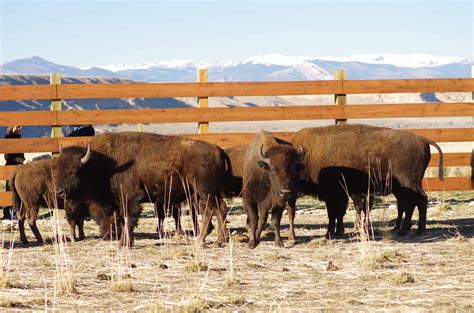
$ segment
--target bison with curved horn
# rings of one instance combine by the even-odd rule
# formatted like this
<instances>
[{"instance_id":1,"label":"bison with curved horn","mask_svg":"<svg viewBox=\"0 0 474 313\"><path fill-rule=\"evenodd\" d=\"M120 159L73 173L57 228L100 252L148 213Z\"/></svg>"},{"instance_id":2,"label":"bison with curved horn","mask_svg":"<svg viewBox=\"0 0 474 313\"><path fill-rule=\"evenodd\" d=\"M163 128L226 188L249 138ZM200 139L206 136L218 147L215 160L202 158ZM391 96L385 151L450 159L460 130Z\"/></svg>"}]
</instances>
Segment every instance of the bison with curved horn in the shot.
<instances>
[{"instance_id":1,"label":"bison with curved horn","mask_svg":"<svg viewBox=\"0 0 474 313\"><path fill-rule=\"evenodd\" d=\"M249 247L254 248L258 245L261 233L267 221L269 213L271 210L275 237L274 241L276 246L284 247L280 234L280 224L283 211L288 205L288 203L296 201L298 190L299 174L302 168L301 160L305 156L302 149L299 154L290 143L275 137L270 133L266 131L260 131L253 139L247 148L243 170L243 181L246 184L242 191L243 205L247 215L247 226L249 233ZM294 215L290 217L290 224L293 224Z\"/></svg>"},{"instance_id":2,"label":"bison with curved horn","mask_svg":"<svg viewBox=\"0 0 474 313\"><path fill-rule=\"evenodd\" d=\"M302 192L317 196L326 203L329 220L327 237L344 234L343 218L348 204L348 195L363 194L372 194L385 195L393 193L397 200L398 208L398 216L395 227L402 235L407 233L411 227L411 219L416 205L418 207L419 217L417 234L422 234L426 229L427 197L422 187L422 180L430 159L430 145L434 146L440 154L439 165L439 177L443 177L442 164L443 160L441 148L434 142L406 131L365 125L349 124L301 129L295 134L291 143L296 146L302 146L306 152L304 162L305 168L301 175ZM404 212L405 216L403 225L401 221Z\"/></svg>"},{"instance_id":3,"label":"bison with curved horn","mask_svg":"<svg viewBox=\"0 0 474 313\"><path fill-rule=\"evenodd\" d=\"M207 230L213 215L217 216L219 229L217 243L226 241L226 205L222 199L224 182L227 178L230 165L222 149L210 143L180 137L136 132L121 132L119 133L108 133L94 137L87 150L81 147L64 148L58 159L56 170L56 182L60 193L71 202L76 202L82 199L92 199L106 208L112 208L107 214L112 215L114 211L118 213L122 232L119 244L133 246L133 232L141 212L140 203L152 202L156 205L159 219L157 232L162 233L161 227L165 215L164 204L177 205L189 199L189 190L197 200L196 206L203 214L203 229ZM201 231L200 240L204 241L208 231Z\"/></svg>"}]
</instances>

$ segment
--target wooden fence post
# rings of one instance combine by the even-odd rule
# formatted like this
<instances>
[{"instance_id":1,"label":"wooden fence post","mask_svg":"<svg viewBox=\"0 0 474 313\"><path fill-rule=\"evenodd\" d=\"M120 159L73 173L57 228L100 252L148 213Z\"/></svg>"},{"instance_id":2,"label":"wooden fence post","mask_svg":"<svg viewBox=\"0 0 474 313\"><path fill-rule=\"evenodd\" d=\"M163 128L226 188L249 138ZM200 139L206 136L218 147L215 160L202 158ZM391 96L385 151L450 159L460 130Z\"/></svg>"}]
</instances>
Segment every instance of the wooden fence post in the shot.
<instances>
[{"instance_id":1,"label":"wooden fence post","mask_svg":"<svg viewBox=\"0 0 474 313\"><path fill-rule=\"evenodd\" d=\"M474 144L472 144L471 153L471 186L474 182L474 148ZM471 68L471 77L474 78L474 65L472 65ZM471 100L473 100L474 102L474 90L471 94ZM473 115L472 119L473 125L474 123L474 117Z\"/></svg>"},{"instance_id":2,"label":"wooden fence post","mask_svg":"<svg viewBox=\"0 0 474 313\"><path fill-rule=\"evenodd\" d=\"M62 109L62 100L60 99L53 99L55 100L51 100L51 104L50 105L51 111L61 111ZM51 129L51 137L62 137L62 126L52 126ZM52 73L50 76L50 84L61 84L61 74L59 73ZM52 153L52 157L56 157L60 154L56 153Z\"/></svg>"},{"instance_id":3,"label":"wooden fence post","mask_svg":"<svg viewBox=\"0 0 474 313\"><path fill-rule=\"evenodd\" d=\"M335 94L335 105L346 105L347 101L347 97L346 94ZM334 79L337 80L345 80L346 75L345 70L336 70L334 74ZM345 124L347 123L347 119L336 119L335 122L337 124Z\"/></svg>"},{"instance_id":4,"label":"wooden fence post","mask_svg":"<svg viewBox=\"0 0 474 313\"><path fill-rule=\"evenodd\" d=\"M208 73L207 69L198 69L198 82L208 82ZM198 134L207 134L209 131L209 123L207 122L198 122ZM198 108L206 108L209 106L208 99L207 97L198 97Z\"/></svg>"}]
</instances>

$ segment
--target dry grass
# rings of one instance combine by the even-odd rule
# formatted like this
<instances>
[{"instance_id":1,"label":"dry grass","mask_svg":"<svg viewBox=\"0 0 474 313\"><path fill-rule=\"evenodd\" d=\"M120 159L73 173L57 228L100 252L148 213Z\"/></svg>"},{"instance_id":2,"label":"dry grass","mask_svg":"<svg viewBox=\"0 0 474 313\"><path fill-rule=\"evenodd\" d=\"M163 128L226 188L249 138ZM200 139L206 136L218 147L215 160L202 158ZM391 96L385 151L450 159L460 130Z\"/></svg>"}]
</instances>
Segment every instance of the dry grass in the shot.
<instances>
[{"instance_id":1,"label":"dry grass","mask_svg":"<svg viewBox=\"0 0 474 313\"><path fill-rule=\"evenodd\" d=\"M346 213L346 238L334 240L324 240L327 215L320 202L305 198L299 204L296 219L297 244L282 249L274 247L271 234L255 249L249 249L245 240L245 217L241 212L238 201L229 217L233 240L220 249L212 245L214 234L204 246L195 243L193 238L171 238L158 240L154 232L156 223L147 207L136 231L135 247L131 250L118 248L115 241L107 241L93 236L99 232L94 222L86 222L86 240L74 243L49 240L45 246L36 246L33 242L30 248L10 247L11 239L19 240L18 231L2 226L4 247L1 251L1 273L7 277L7 283L0 287L0 310L113 311L186 312L215 311L448 311L472 311L474 288L474 206L470 206L474 193L444 193L443 197L451 210L438 211L441 195L433 194L428 211L427 233L420 237L414 235L414 230L405 237L394 236L390 229L397 210L389 207L395 203L392 198L379 202L371 215L373 234L364 239L353 226L355 214L352 209ZM66 220L57 221L61 228L53 229L53 219L44 220L40 218L38 224L44 238L56 238L55 234L67 229ZM59 288L61 277L74 281L74 288L67 284ZM285 241L289 222L284 215L282 235ZM174 224L171 218L164 224L167 232L174 230ZM189 217L184 217L183 226L191 230ZM33 236L27 227L27 236Z\"/></svg>"}]
</instances>

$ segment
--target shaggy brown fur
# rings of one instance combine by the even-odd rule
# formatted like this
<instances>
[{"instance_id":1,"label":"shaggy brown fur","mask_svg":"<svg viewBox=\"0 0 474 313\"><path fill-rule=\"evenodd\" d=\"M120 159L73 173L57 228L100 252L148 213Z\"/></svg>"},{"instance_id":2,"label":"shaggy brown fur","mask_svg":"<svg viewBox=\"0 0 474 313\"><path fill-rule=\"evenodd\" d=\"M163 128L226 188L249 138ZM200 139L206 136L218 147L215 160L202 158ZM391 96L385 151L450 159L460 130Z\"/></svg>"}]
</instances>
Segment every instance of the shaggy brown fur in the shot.
<instances>
[{"instance_id":1,"label":"shaggy brown fur","mask_svg":"<svg viewBox=\"0 0 474 313\"><path fill-rule=\"evenodd\" d=\"M225 154L226 153L230 160L232 171L232 175L231 179L227 182L226 187L226 197L230 198L233 197L241 196L243 185L243 181L242 181L245 158L246 153L248 145L241 145L224 149Z\"/></svg>"},{"instance_id":2,"label":"shaggy brown fur","mask_svg":"<svg viewBox=\"0 0 474 313\"><path fill-rule=\"evenodd\" d=\"M243 181L247 184L242 193L244 208L247 214L247 225L249 233L249 248L255 248L259 241L262 230L267 220L270 210L272 214L272 222L274 229L276 246L283 247L283 243L280 236L280 224L283 211L289 202L294 202L297 196L298 191L299 173L301 169L301 157L292 145L280 139L274 137L271 133L264 131L260 131L253 139L247 149L243 170Z\"/></svg>"},{"instance_id":3,"label":"shaggy brown fur","mask_svg":"<svg viewBox=\"0 0 474 313\"><path fill-rule=\"evenodd\" d=\"M136 225L141 212L139 203L152 202L156 204L159 221L158 229L160 232L165 213L163 208L169 205L177 205L184 201L199 202L199 209L203 214L203 228L207 229L213 214L217 215L219 228L218 243L226 241L225 221L226 217L226 208L223 199L223 185L228 176L227 169L229 165L223 152L219 147L208 143L175 136L169 136L147 133L124 132L120 133L107 133L93 138L91 142L92 156L84 165L80 160L84 157L86 149L78 147L65 148L59 158L56 174L58 186L68 199L76 202L86 198L92 199L104 207L113 209L105 213L109 216L115 211L119 213L122 232L121 245L133 246L133 230ZM200 238L203 242L208 232L202 231Z\"/></svg>"},{"instance_id":4,"label":"shaggy brown fur","mask_svg":"<svg viewBox=\"0 0 474 313\"><path fill-rule=\"evenodd\" d=\"M337 229L336 234L342 234L344 231L342 218L347 206L347 194L373 193L385 195L393 192L398 201L399 215L396 226L403 235L411 228L411 219L414 207L418 206L419 214L418 235L425 231L426 221L427 197L422 188L422 179L430 159L430 152L429 145L433 145L440 153L439 173L442 178L442 152L438 145L432 141L409 132L365 125L355 125L345 124L333 126L306 128L299 131L293 136L292 144L296 146L302 145L306 152L304 161L305 169L302 174L306 193L318 195L326 203L329 217L328 236L334 236L335 221L337 218ZM400 229L401 215L405 212L405 220Z\"/></svg>"},{"instance_id":5,"label":"shaggy brown fur","mask_svg":"<svg viewBox=\"0 0 474 313\"><path fill-rule=\"evenodd\" d=\"M52 208L66 209L66 217L70 226L71 241L76 241L75 230L77 224L78 228L80 241L85 238L83 228L84 219L92 216L93 220L98 220L95 213L89 214L89 206L82 203L74 210L67 206L61 198L55 196L54 179L53 181L52 170L55 159L42 160L35 161L19 167L14 172L11 179L11 183L13 194L13 203L16 210L21 240L24 245L28 245L24 227L25 218L40 245L44 241L36 225L36 221L40 206ZM107 230L110 223L100 226ZM108 231L106 231L101 234L106 235Z\"/></svg>"}]
</instances>

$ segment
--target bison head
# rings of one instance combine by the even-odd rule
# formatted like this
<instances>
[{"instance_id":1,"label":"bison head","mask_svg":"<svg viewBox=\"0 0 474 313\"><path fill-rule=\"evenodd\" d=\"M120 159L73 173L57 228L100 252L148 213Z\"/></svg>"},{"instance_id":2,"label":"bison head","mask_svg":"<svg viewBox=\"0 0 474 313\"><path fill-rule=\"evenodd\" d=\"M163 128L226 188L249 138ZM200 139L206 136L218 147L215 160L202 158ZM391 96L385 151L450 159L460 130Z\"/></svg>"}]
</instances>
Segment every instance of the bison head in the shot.
<instances>
[{"instance_id":1,"label":"bison head","mask_svg":"<svg viewBox=\"0 0 474 313\"><path fill-rule=\"evenodd\" d=\"M263 153L263 144L260 149L260 159L257 163L259 167L268 172L271 188L278 196L280 201L288 201L291 196L296 196L298 189L298 185L300 173L303 168L302 161L304 157L304 152L301 146L299 154L294 147L290 145L277 144L272 146Z\"/></svg>"},{"instance_id":2,"label":"bison head","mask_svg":"<svg viewBox=\"0 0 474 313\"><path fill-rule=\"evenodd\" d=\"M74 199L79 199L87 195L98 192L102 189L101 185L106 183L106 177L104 177L104 167L93 158L93 153L88 145L87 149L75 146L62 149L60 155L55 164L55 168L54 172L55 176L56 191L59 196L69 200Z\"/></svg>"}]
</instances>

